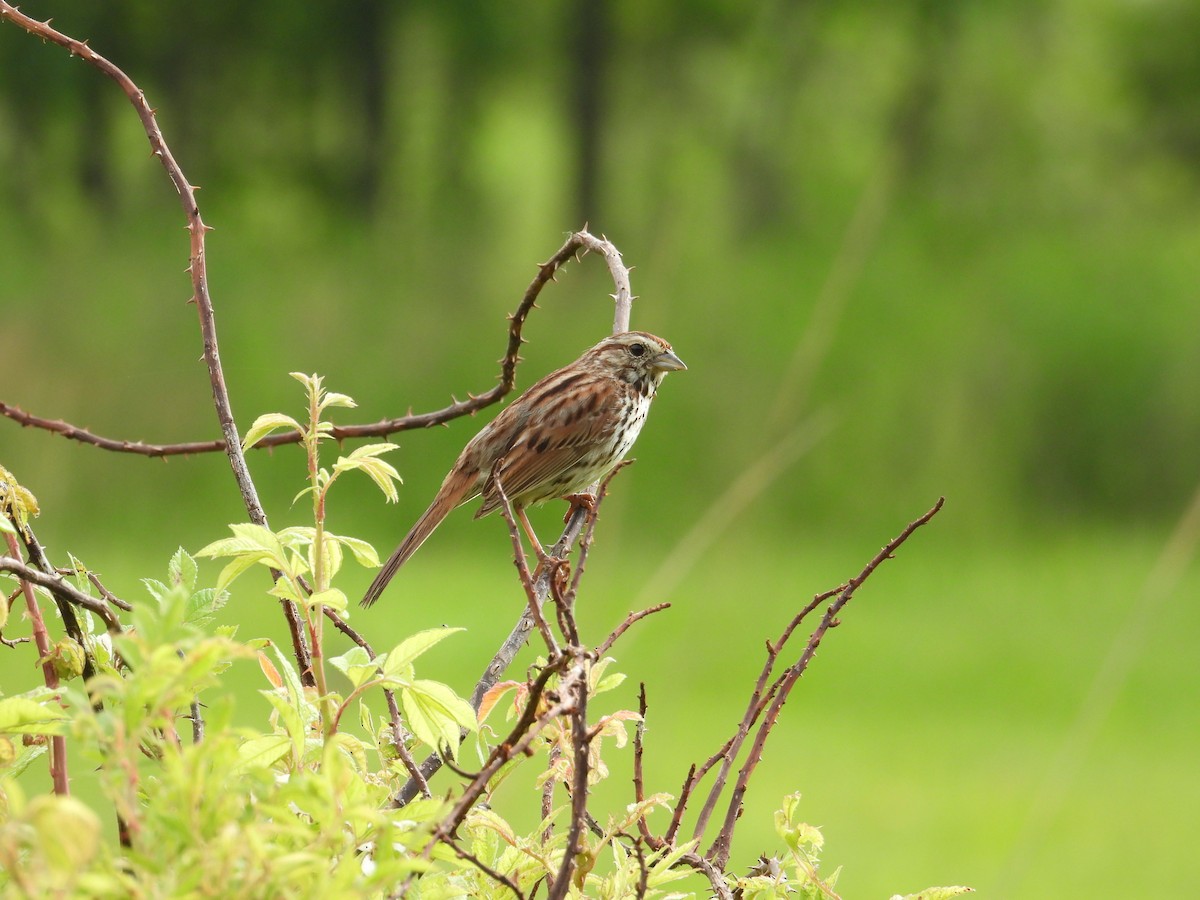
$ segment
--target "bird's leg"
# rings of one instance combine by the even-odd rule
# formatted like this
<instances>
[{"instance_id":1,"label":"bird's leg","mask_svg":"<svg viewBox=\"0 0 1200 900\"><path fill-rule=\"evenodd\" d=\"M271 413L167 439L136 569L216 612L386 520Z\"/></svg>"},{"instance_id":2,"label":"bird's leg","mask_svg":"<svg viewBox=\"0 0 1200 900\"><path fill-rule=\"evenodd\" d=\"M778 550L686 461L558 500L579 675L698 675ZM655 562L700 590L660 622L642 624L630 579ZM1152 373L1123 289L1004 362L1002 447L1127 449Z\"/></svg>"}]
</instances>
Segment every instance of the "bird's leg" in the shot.
<instances>
[{"instance_id":1,"label":"bird's leg","mask_svg":"<svg viewBox=\"0 0 1200 900\"><path fill-rule=\"evenodd\" d=\"M597 504L597 499L596 495L588 492L581 492L567 495L561 498L570 504L568 510L564 517L564 525L568 523L576 508L581 508L586 509L589 514L594 512Z\"/></svg>"},{"instance_id":2,"label":"bird's leg","mask_svg":"<svg viewBox=\"0 0 1200 900\"><path fill-rule=\"evenodd\" d=\"M527 517L524 508L517 508L516 514L522 526L534 549L539 565L545 560L546 554Z\"/></svg>"}]
</instances>

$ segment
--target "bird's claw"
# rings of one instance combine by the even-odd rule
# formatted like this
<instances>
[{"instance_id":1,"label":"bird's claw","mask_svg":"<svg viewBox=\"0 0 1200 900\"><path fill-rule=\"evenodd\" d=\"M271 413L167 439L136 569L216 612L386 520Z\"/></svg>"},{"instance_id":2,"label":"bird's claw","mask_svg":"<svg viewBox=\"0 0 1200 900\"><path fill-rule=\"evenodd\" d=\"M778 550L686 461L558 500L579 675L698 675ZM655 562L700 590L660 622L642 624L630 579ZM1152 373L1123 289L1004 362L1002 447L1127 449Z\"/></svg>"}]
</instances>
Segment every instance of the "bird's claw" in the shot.
<instances>
[{"instance_id":1,"label":"bird's claw","mask_svg":"<svg viewBox=\"0 0 1200 900\"><path fill-rule=\"evenodd\" d=\"M567 495L562 498L569 504L569 508L564 517L564 525L568 523L575 510L579 508L585 509L589 514L594 513L597 505L597 498L595 494L588 492L584 492Z\"/></svg>"}]
</instances>

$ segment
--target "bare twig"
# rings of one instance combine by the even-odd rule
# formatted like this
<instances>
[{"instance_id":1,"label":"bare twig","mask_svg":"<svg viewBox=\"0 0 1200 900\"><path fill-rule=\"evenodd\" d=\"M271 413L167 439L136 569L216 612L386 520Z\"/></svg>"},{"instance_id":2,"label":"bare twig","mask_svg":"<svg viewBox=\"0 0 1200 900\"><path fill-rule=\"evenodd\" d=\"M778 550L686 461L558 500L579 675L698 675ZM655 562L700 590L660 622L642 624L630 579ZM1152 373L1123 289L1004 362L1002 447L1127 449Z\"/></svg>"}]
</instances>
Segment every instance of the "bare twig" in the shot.
<instances>
[{"instance_id":1,"label":"bare twig","mask_svg":"<svg viewBox=\"0 0 1200 900\"><path fill-rule=\"evenodd\" d=\"M647 703L645 682L639 684L639 719L636 726L634 735L633 784L636 804L642 804L645 799L643 763L645 722L648 707ZM650 839L652 835L645 820L645 813L638 816L637 824L641 838ZM638 855L640 864L644 870L645 865L644 860L639 848ZM640 842L634 846L639 846Z\"/></svg>"},{"instance_id":2,"label":"bare twig","mask_svg":"<svg viewBox=\"0 0 1200 900\"><path fill-rule=\"evenodd\" d=\"M767 689L767 685L779 654L798 625L815 609L822 603L844 590L847 585L841 585L836 589L819 594L797 614L790 621L774 644L766 642L767 657L753 689L744 715L733 737L695 775L697 783L719 759L721 766L699 815L692 836L698 840L704 834L713 811L725 786L728 776L745 740L767 704L773 699L782 685L782 676Z\"/></svg>"},{"instance_id":3,"label":"bare twig","mask_svg":"<svg viewBox=\"0 0 1200 900\"><path fill-rule=\"evenodd\" d=\"M596 249L608 258L615 250L607 251L601 248L612 246L583 232L573 235L549 260L539 265L538 272L526 290L515 312L509 316L508 339L496 385L481 394L468 393L468 400L455 400L446 407L423 413L387 418L374 423L333 426L329 433L337 440L384 436L410 430L433 427L479 411L499 401L513 389L521 344L523 327L542 289L562 266L581 250ZM66 438L109 451L159 458L227 451L227 442L223 439L169 443L151 443L106 437L60 419L54 420L32 414L16 406L0 402L0 414L23 426L46 430ZM300 442L303 435L293 430L275 432L257 442L252 449L270 448ZM625 293L619 287L616 296L628 296L627 276Z\"/></svg>"},{"instance_id":4,"label":"bare twig","mask_svg":"<svg viewBox=\"0 0 1200 900\"><path fill-rule=\"evenodd\" d=\"M633 624L650 615L670 608L671 604L666 601L638 611L630 612L627 616L597 647L595 651L598 657L603 656L624 633Z\"/></svg>"},{"instance_id":5,"label":"bare twig","mask_svg":"<svg viewBox=\"0 0 1200 900\"><path fill-rule=\"evenodd\" d=\"M458 842L453 840L444 841L459 858L470 863L498 883L504 885L511 890L519 900L525 900L525 896L515 881L482 861L479 857L460 846Z\"/></svg>"},{"instance_id":6,"label":"bare twig","mask_svg":"<svg viewBox=\"0 0 1200 900\"><path fill-rule=\"evenodd\" d=\"M705 856L722 869L728 861L734 826L741 812L742 802L749 780L760 760L767 739L794 685L806 669L827 630L835 624L837 615L853 596L855 592L884 560L888 559L915 531L933 518L943 506L945 498L939 498L932 508L911 523L896 537L889 541L858 575L851 579L826 610L819 625L812 634L799 660L786 671L774 698L763 717L746 760L741 768L728 805L722 828Z\"/></svg>"}]
</instances>

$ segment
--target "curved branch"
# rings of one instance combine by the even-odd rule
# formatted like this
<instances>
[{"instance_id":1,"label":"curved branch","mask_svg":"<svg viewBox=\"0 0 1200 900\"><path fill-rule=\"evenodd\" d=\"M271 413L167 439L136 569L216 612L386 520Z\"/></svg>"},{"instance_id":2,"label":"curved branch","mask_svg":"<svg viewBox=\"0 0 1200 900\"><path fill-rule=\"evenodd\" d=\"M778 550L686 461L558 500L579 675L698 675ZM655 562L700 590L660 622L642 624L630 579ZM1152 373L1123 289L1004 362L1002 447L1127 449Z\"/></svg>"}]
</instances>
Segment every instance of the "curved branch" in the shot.
<instances>
[{"instance_id":1,"label":"curved branch","mask_svg":"<svg viewBox=\"0 0 1200 900\"><path fill-rule=\"evenodd\" d=\"M620 264L620 254L609 242L600 240L585 232L574 233L550 259L538 266L538 273L527 288L515 312L509 316L508 340L496 386L478 395L468 393L468 398L428 412L384 419L374 423L334 426L330 433L337 440L386 436L404 431L437 426L466 415L471 415L498 401L513 390L520 347L523 342L522 329L545 284L554 278L558 270L581 250L594 250L605 256L617 287L614 297L617 301L618 318L624 315L625 331L628 327L628 307L632 302L627 271ZM48 419L28 412L0 400L0 414L25 427L32 427L58 434L62 437L109 451L158 458L227 451L227 440L222 439L161 444L107 437L60 419ZM291 430L274 433L256 443L254 449L266 448L297 443L301 440L300 434ZM0 15L4 14L4 5L0 2Z\"/></svg>"}]
</instances>

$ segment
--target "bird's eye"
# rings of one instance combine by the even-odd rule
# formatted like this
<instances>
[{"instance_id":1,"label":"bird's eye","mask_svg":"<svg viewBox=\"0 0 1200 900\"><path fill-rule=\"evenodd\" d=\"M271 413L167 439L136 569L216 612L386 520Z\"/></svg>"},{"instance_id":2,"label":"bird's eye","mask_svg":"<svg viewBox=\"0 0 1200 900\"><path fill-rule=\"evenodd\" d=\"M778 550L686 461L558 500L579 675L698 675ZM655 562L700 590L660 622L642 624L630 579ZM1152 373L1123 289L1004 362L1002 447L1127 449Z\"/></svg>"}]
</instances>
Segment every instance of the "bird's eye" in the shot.
<instances>
[{"instance_id":1,"label":"bird's eye","mask_svg":"<svg viewBox=\"0 0 1200 900\"><path fill-rule=\"evenodd\" d=\"M639 342L631 345L630 344L629 351L634 357L640 357L644 355L646 351L645 345Z\"/></svg>"}]
</instances>

